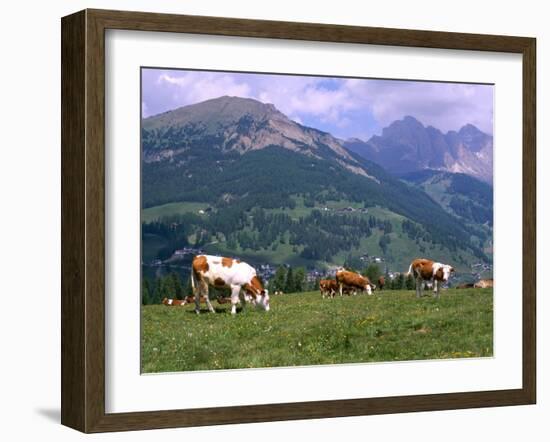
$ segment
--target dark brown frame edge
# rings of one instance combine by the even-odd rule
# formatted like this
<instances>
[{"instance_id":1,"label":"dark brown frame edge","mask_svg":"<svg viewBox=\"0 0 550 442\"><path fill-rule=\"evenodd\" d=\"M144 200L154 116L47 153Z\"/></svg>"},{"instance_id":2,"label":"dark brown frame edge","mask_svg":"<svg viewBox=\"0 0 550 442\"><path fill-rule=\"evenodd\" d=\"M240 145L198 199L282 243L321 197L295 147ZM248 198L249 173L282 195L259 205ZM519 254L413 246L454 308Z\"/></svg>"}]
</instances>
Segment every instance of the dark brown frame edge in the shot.
<instances>
[{"instance_id":1,"label":"dark brown frame edge","mask_svg":"<svg viewBox=\"0 0 550 442\"><path fill-rule=\"evenodd\" d=\"M84 10L62 19L62 288L61 310L62 322L62 366L61 423L84 432L99 432L332 417L529 404L536 402L536 282L531 276L536 267L536 44L535 38L333 25L101 10ZM523 72L523 385L520 389L293 403L109 414L105 414L105 314L104 310L105 188L104 174L105 136L104 38L106 29L117 29L301 40L502 52L522 54Z\"/></svg>"}]
</instances>

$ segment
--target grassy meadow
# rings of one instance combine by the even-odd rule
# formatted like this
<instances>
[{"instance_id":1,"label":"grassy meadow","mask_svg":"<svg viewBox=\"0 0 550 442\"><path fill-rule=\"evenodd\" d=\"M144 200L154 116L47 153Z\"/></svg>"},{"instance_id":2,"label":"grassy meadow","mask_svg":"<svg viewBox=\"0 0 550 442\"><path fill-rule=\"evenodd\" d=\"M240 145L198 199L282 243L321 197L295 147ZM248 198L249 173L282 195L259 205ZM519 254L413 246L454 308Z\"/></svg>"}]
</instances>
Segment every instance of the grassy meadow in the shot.
<instances>
[{"instance_id":1,"label":"grassy meadow","mask_svg":"<svg viewBox=\"0 0 550 442\"><path fill-rule=\"evenodd\" d=\"M230 313L230 304L219 305L213 301L217 314L207 313L204 304L202 315L195 315L194 304L182 307L169 307L162 305L142 306L142 373L151 373L179 371L315 365L326 364L456 358L493 356L493 289L488 289L443 290L440 300L435 299L430 295L416 300L414 291L377 291L373 296L361 295L322 299L318 292L272 296L270 312L259 311L247 304L234 317Z\"/></svg>"}]
</instances>

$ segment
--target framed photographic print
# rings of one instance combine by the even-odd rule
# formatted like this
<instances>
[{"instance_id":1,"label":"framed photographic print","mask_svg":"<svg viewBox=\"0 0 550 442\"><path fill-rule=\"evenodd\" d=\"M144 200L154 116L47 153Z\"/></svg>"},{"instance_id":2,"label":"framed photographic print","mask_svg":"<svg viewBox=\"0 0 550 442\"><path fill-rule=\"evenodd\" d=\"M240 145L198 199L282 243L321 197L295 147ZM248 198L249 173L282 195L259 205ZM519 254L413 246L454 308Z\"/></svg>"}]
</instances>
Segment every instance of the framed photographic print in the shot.
<instances>
[{"instance_id":1,"label":"framed photographic print","mask_svg":"<svg viewBox=\"0 0 550 442\"><path fill-rule=\"evenodd\" d=\"M87 10L62 18L62 423L85 432L113 431L527 404L536 399L535 304L536 223L535 214L535 40L530 38L113 11Z\"/></svg>"}]
</instances>

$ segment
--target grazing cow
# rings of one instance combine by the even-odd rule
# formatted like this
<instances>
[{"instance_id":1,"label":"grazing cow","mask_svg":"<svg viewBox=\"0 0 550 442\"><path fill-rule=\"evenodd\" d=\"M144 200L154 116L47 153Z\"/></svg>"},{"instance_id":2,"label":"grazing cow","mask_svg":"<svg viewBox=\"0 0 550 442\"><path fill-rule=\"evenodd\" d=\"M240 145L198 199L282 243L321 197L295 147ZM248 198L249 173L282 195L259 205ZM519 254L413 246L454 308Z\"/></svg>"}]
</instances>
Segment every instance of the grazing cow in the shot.
<instances>
[{"instance_id":1,"label":"grazing cow","mask_svg":"<svg viewBox=\"0 0 550 442\"><path fill-rule=\"evenodd\" d=\"M324 280L320 280L319 285L320 291L322 295L322 298L328 297L333 298L338 289L338 285L337 281L329 279L322 279Z\"/></svg>"},{"instance_id":2,"label":"grazing cow","mask_svg":"<svg viewBox=\"0 0 550 442\"><path fill-rule=\"evenodd\" d=\"M236 315L236 304L240 302L239 296L242 291L246 300L250 299L253 304L261 306L264 310L270 311L268 290L264 289L262 284L257 276L255 269L246 263L230 258L207 255L198 255L193 259L192 266L191 280L195 298L196 312L200 314L200 306L197 295L198 294L204 295L208 307L211 312L215 312L208 297L208 287L211 286L218 288L229 288L231 291L231 302L232 306L231 313Z\"/></svg>"},{"instance_id":3,"label":"grazing cow","mask_svg":"<svg viewBox=\"0 0 550 442\"><path fill-rule=\"evenodd\" d=\"M186 304L186 301L184 300L172 299L166 297L162 299L162 304L164 304L166 306L182 306Z\"/></svg>"},{"instance_id":4,"label":"grazing cow","mask_svg":"<svg viewBox=\"0 0 550 442\"><path fill-rule=\"evenodd\" d=\"M450 265L443 264L426 259L419 258L412 261L407 274L413 274L413 276L416 280L416 296L421 297L423 293L423 286L424 281L431 282L433 283L433 288L434 294L438 299L440 296L440 285L445 282L447 282L452 273L454 273L454 268Z\"/></svg>"},{"instance_id":5,"label":"grazing cow","mask_svg":"<svg viewBox=\"0 0 550 442\"><path fill-rule=\"evenodd\" d=\"M190 295L188 296L187 296L182 300L166 298L167 297L163 298L162 303L163 304L167 306L185 306L186 304L190 304L195 302L195 297L191 295ZM200 297L200 302L206 302L206 298L203 296Z\"/></svg>"},{"instance_id":6,"label":"grazing cow","mask_svg":"<svg viewBox=\"0 0 550 442\"><path fill-rule=\"evenodd\" d=\"M378 284L379 290L383 290L383 289L385 285L385 277L381 275L378 279Z\"/></svg>"},{"instance_id":7,"label":"grazing cow","mask_svg":"<svg viewBox=\"0 0 550 442\"><path fill-rule=\"evenodd\" d=\"M474 288L493 288L493 279L482 279L480 280L474 284Z\"/></svg>"},{"instance_id":8,"label":"grazing cow","mask_svg":"<svg viewBox=\"0 0 550 442\"><path fill-rule=\"evenodd\" d=\"M362 291L366 290L368 295L372 295L372 292L375 287L366 276L363 276L357 273L343 269L341 269L336 272L336 280L338 284L339 288L340 296L342 296L344 287L351 289L356 289Z\"/></svg>"}]
</instances>

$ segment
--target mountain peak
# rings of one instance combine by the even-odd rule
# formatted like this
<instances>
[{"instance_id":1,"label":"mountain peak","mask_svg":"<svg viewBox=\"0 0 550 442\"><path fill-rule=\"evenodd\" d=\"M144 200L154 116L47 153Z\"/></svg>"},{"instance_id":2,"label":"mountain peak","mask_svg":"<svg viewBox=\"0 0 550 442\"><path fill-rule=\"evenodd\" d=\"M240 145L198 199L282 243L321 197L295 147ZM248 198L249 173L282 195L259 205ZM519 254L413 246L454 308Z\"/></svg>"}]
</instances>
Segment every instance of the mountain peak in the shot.
<instances>
[{"instance_id":1,"label":"mountain peak","mask_svg":"<svg viewBox=\"0 0 550 442\"><path fill-rule=\"evenodd\" d=\"M444 170L465 173L491 183L493 168L492 162L493 142L492 136L484 133L472 124L466 124L458 131L450 131L445 134L433 126L425 126L413 116L406 116L399 120L395 121L383 129L381 136L373 136L367 143L353 142L346 142L345 146L365 158L381 165L390 172L398 175L427 169Z\"/></svg>"},{"instance_id":2,"label":"mountain peak","mask_svg":"<svg viewBox=\"0 0 550 442\"><path fill-rule=\"evenodd\" d=\"M458 136L463 145L468 149L474 153L479 152L490 142L492 146L492 137L478 129L477 127L471 124L467 124L461 128L458 133Z\"/></svg>"},{"instance_id":3,"label":"mountain peak","mask_svg":"<svg viewBox=\"0 0 550 442\"><path fill-rule=\"evenodd\" d=\"M469 124L464 125L458 132L460 136L468 135L472 135L485 134L475 126L473 124L467 123Z\"/></svg>"},{"instance_id":4,"label":"mountain peak","mask_svg":"<svg viewBox=\"0 0 550 442\"><path fill-rule=\"evenodd\" d=\"M281 147L314 158L330 158L353 173L370 177L365 168L343 147L341 142L328 133L298 124L276 109L274 105L249 98L226 96L223 96L179 108L172 111L144 119L142 125L144 140L144 157L146 161L161 161L168 158L173 159L190 149L195 149L200 146L216 149L224 153L245 153L275 146Z\"/></svg>"},{"instance_id":5,"label":"mountain peak","mask_svg":"<svg viewBox=\"0 0 550 442\"><path fill-rule=\"evenodd\" d=\"M208 105L231 106L237 106L241 108L241 110L265 110L278 111L272 103L264 103L258 100L251 98L245 97L224 95L219 97L206 100L195 104L196 105Z\"/></svg>"},{"instance_id":6,"label":"mountain peak","mask_svg":"<svg viewBox=\"0 0 550 442\"><path fill-rule=\"evenodd\" d=\"M265 104L254 99L232 96L222 96L178 108L165 113L144 119L144 124L148 125L152 124L156 121L162 122L164 125L168 123L172 125L185 124L190 120L207 119L211 120L213 119L224 122L237 120L245 115L249 115L258 119L262 119L279 112L273 104Z\"/></svg>"},{"instance_id":7,"label":"mountain peak","mask_svg":"<svg viewBox=\"0 0 550 442\"><path fill-rule=\"evenodd\" d=\"M405 115L401 121L402 121L408 124L418 125L424 127L422 123L414 117L410 115Z\"/></svg>"},{"instance_id":8,"label":"mountain peak","mask_svg":"<svg viewBox=\"0 0 550 442\"><path fill-rule=\"evenodd\" d=\"M422 132L426 129L423 124L412 116L408 115L399 120L396 120L382 130L382 137L401 138L404 134L417 133L417 134Z\"/></svg>"}]
</instances>

